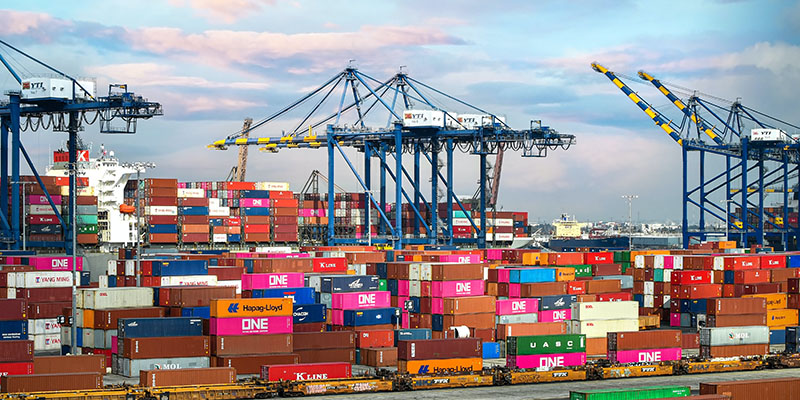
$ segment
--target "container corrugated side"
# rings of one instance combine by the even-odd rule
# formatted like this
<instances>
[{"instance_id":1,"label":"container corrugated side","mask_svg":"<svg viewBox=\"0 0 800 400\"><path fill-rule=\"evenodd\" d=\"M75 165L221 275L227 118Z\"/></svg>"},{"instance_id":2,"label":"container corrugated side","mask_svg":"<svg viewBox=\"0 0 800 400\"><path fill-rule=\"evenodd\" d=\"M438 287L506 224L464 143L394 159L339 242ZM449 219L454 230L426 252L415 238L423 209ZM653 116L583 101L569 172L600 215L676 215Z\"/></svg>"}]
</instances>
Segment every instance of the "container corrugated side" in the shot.
<instances>
[{"instance_id":1,"label":"container corrugated side","mask_svg":"<svg viewBox=\"0 0 800 400\"><path fill-rule=\"evenodd\" d=\"M565 335L546 335L524 336L512 336L507 339L507 352L510 354L521 355L544 354L570 353L577 352L586 352L586 339L585 335L575 334L567 334Z\"/></svg>"},{"instance_id":2,"label":"container corrugated side","mask_svg":"<svg viewBox=\"0 0 800 400\"><path fill-rule=\"evenodd\" d=\"M225 384L236 383L237 373L235 368L219 367L214 368L199 368L188 370L152 370L140 371L140 386L147 387L156 387L188 385Z\"/></svg>"},{"instance_id":3,"label":"container corrugated side","mask_svg":"<svg viewBox=\"0 0 800 400\"><path fill-rule=\"evenodd\" d=\"M639 303L635 301L620 301L618 302L586 302L574 303L571 305L572 319L581 321L598 320L610 320L638 318Z\"/></svg>"},{"instance_id":4,"label":"container corrugated side","mask_svg":"<svg viewBox=\"0 0 800 400\"><path fill-rule=\"evenodd\" d=\"M205 368L211 366L209 357L170 358L144 359L134 360L118 357L118 374L128 377L138 377L141 370L170 369Z\"/></svg>"},{"instance_id":5,"label":"container corrugated side","mask_svg":"<svg viewBox=\"0 0 800 400\"><path fill-rule=\"evenodd\" d=\"M653 399L677 397L685 397L691 395L691 388L684 386L652 386L650 387L643 387L627 389L604 389L592 390L570 391L570 400L614 400L637 399Z\"/></svg>"},{"instance_id":6,"label":"container corrugated side","mask_svg":"<svg viewBox=\"0 0 800 400\"><path fill-rule=\"evenodd\" d=\"M606 338L608 332L634 332L639 330L639 319L636 319L602 320L581 321L571 320L569 326L569 333L574 334L584 334L587 338Z\"/></svg>"},{"instance_id":7,"label":"container corrugated side","mask_svg":"<svg viewBox=\"0 0 800 400\"><path fill-rule=\"evenodd\" d=\"M700 331L700 344L704 346L717 346L734 345L757 344L769 344L769 328L766 326L747 326L745 327L732 327L710 328L702 328Z\"/></svg>"},{"instance_id":8,"label":"container corrugated side","mask_svg":"<svg viewBox=\"0 0 800 400\"><path fill-rule=\"evenodd\" d=\"M122 308L153 307L153 288L120 287L118 288L90 289L81 289L83 301L82 308L100 310Z\"/></svg>"},{"instance_id":9,"label":"container corrugated side","mask_svg":"<svg viewBox=\"0 0 800 400\"><path fill-rule=\"evenodd\" d=\"M769 379L717 382L700 383L700 394L726 394L730 396L732 400L745 399L774 399L779 400L800 398L800 378L778 378L776 379Z\"/></svg>"}]
</instances>

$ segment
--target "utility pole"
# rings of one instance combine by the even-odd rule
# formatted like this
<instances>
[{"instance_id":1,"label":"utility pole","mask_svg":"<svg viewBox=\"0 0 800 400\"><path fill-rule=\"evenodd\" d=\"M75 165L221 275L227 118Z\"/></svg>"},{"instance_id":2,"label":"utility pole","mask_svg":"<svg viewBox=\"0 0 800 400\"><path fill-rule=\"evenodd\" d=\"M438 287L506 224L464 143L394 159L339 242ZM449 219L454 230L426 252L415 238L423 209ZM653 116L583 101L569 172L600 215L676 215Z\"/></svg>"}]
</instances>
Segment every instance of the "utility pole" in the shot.
<instances>
[{"instance_id":1,"label":"utility pole","mask_svg":"<svg viewBox=\"0 0 800 400\"><path fill-rule=\"evenodd\" d=\"M622 195L621 197L627 200L628 204L629 212L629 251L632 250L632 235L633 231L632 218L632 204L633 200L638 198L638 195Z\"/></svg>"}]
</instances>

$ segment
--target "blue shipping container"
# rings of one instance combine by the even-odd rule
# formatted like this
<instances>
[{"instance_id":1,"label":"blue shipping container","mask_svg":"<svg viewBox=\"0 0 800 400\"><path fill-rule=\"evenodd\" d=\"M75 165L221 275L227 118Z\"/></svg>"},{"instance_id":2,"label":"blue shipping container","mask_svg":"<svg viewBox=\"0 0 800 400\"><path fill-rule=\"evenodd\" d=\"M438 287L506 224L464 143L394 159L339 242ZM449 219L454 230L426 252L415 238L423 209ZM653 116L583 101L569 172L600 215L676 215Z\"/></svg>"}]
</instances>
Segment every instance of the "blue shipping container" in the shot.
<instances>
[{"instance_id":1,"label":"blue shipping container","mask_svg":"<svg viewBox=\"0 0 800 400\"><path fill-rule=\"evenodd\" d=\"M83 347L83 336L84 338L83 332L83 328L76 328L76 333L77 337L76 344L77 347Z\"/></svg>"},{"instance_id":2,"label":"blue shipping container","mask_svg":"<svg viewBox=\"0 0 800 400\"><path fill-rule=\"evenodd\" d=\"M239 193L241 198L269 198L269 191L267 190L240 190Z\"/></svg>"},{"instance_id":3,"label":"blue shipping container","mask_svg":"<svg viewBox=\"0 0 800 400\"><path fill-rule=\"evenodd\" d=\"M487 359L500 358L500 344L495 342L483 342L482 354L482 358Z\"/></svg>"},{"instance_id":4,"label":"blue shipping container","mask_svg":"<svg viewBox=\"0 0 800 400\"><path fill-rule=\"evenodd\" d=\"M217 218L213 218L209 219L209 226L217 227L218 226L223 226L223 223L224 225L223 219Z\"/></svg>"},{"instance_id":5,"label":"blue shipping container","mask_svg":"<svg viewBox=\"0 0 800 400\"><path fill-rule=\"evenodd\" d=\"M27 333L28 321L26 320L14 320L10 321L0 321L0 340L28 340L28 331Z\"/></svg>"},{"instance_id":6,"label":"blue shipping container","mask_svg":"<svg viewBox=\"0 0 800 400\"><path fill-rule=\"evenodd\" d=\"M241 234L228 234L228 242L241 242L242 238Z\"/></svg>"},{"instance_id":7,"label":"blue shipping container","mask_svg":"<svg viewBox=\"0 0 800 400\"><path fill-rule=\"evenodd\" d=\"M411 309L405 311L407 311L413 313L420 313L421 307L421 299L418 297L409 297L409 299L412 303L412 305ZM401 308L405 308L405 304L398 304Z\"/></svg>"},{"instance_id":8,"label":"blue shipping container","mask_svg":"<svg viewBox=\"0 0 800 400\"><path fill-rule=\"evenodd\" d=\"M697 314L702 313L706 313L707 307L707 300L705 299L690 300L682 299L680 302L680 313L692 313Z\"/></svg>"},{"instance_id":9,"label":"blue shipping container","mask_svg":"<svg viewBox=\"0 0 800 400\"><path fill-rule=\"evenodd\" d=\"M378 276L372 275L350 275L346 276L339 276L323 277L321 280L321 292L330 293L361 292L372 291L378 290L379 280Z\"/></svg>"},{"instance_id":10,"label":"blue shipping container","mask_svg":"<svg viewBox=\"0 0 800 400\"><path fill-rule=\"evenodd\" d=\"M263 289L258 289L252 290L252 298L292 298L295 305L296 304L315 304L315 292L313 288L307 287L301 288L285 288Z\"/></svg>"},{"instance_id":11,"label":"blue shipping container","mask_svg":"<svg viewBox=\"0 0 800 400\"><path fill-rule=\"evenodd\" d=\"M170 260L168 261L152 261L152 276L174 276L197 275L208 275L208 260Z\"/></svg>"},{"instance_id":12,"label":"blue shipping container","mask_svg":"<svg viewBox=\"0 0 800 400\"><path fill-rule=\"evenodd\" d=\"M149 227L149 233L154 234L178 234L178 226L175 224L150 224Z\"/></svg>"},{"instance_id":13,"label":"blue shipping container","mask_svg":"<svg viewBox=\"0 0 800 400\"><path fill-rule=\"evenodd\" d=\"M327 308L325 304L315 304L295 304L293 308L293 324L310 323L326 322L326 312Z\"/></svg>"},{"instance_id":14,"label":"blue shipping container","mask_svg":"<svg viewBox=\"0 0 800 400\"><path fill-rule=\"evenodd\" d=\"M789 343L800 344L800 326L790 326L785 328L786 333L785 334L785 343Z\"/></svg>"},{"instance_id":15,"label":"blue shipping container","mask_svg":"<svg viewBox=\"0 0 800 400\"><path fill-rule=\"evenodd\" d=\"M443 315L439 314L433 314L432 317L432 330L435 331L443 331Z\"/></svg>"},{"instance_id":16,"label":"blue shipping container","mask_svg":"<svg viewBox=\"0 0 800 400\"><path fill-rule=\"evenodd\" d=\"M160 318L137 318L119 319L118 324L118 338L157 337L196 336L202 336L203 332L203 321L201 318L189 317L164 317Z\"/></svg>"},{"instance_id":17,"label":"blue shipping container","mask_svg":"<svg viewBox=\"0 0 800 400\"><path fill-rule=\"evenodd\" d=\"M405 329L395 330L395 336L394 344L396 348L397 342L401 340L426 340L432 338L432 330L425 328L415 328L413 329Z\"/></svg>"},{"instance_id":18,"label":"blue shipping container","mask_svg":"<svg viewBox=\"0 0 800 400\"><path fill-rule=\"evenodd\" d=\"M81 271L80 274L80 285L83 286L87 286L90 284L91 280L91 275L90 271Z\"/></svg>"},{"instance_id":19,"label":"blue shipping container","mask_svg":"<svg viewBox=\"0 0 800 400\"><path fill-rule=\"evenodd\" d=\"M577 301L577 295L553 295L551 296L545 296L539 297L539 310L543 311L559 309L569 309L573 302Z\"/></svg>"},{"instance_id":20,"label":"blue shipping container","mask_svg":"<svg viewBox=\"0 0 800 400\"><path fill-rule=\"evenodd\" d=\"M245 216L269 216L270 214L270 209L265 207L245 207L239 209L243 210L243 213L241 213Z\"/></svg>"},{"instance_id":21,"label":"blue shipping container","mask_svg":"<svg viewBox=\"0 0 800 400\"><path fill-rule=\"evenodd\" d=\"M209 215L209 207L197 206L189 207L191 206L183 206L179 208L179 215L205 216Z\"/></svg>"},{"instance_id":22,"label":"blue shipping container","mask_svg":"<svg viewBox=\"0 0 800 400\"><path fill-rule=\"evenodd\" d=\"M787 267L792 268L800 268L800 255L791 255L787 256Z\"/></svg>"},{"instance_id":23,"label":"blue shipping container","mask_svg":"<svg viewBox=\"0 0 800 400\"><path fill-rule=\"evenodd\" d=\"M388 279L387 282L387 289L390 293L391 296L398 296L398 280L392 279Z\"/></svg>"},{"instance_id":24,"label":"blue shipping container","mask_svg":"<svg viewBox=\"0 0 800 400\"><path fill-rule=\"evenodd\" d=\"M387 263L376 263L376 273L379 277L381 279L387 279L388 277L388 270Z\"/></svg>"},{"instance_id":25,"label":"blue shipping container","mask_svg":"<svg viewBox=\"0 0 800 400\"><path fill-rule=\"evenodd\" d=\"M391 323L392 317L395 313L396 308L377 308L373 309L349 310L343 310L344 326L365 326L386 324Z\"/></svg>"},{"instance_id":26,"label":"blue shipping container","mask_svg":"<svg viewBox=\"0 0 800 400\"><path fill-rule=\"evenodd\" d=\"M181 309L181 315L184 317L193 317L206 319L210 319L210 307L206 306L204 307L186 307Z\"/></svg>"},{"instance_id":27,"label":"blue shipping container","mask_svg":"<svg viewBox=\"0 0 800 400\"><path fill-rule=\"evenodd\" d=\"M785 345L787 337L786 336L786 329L779 329L775 330L770 330L769 336L771 345Z\"/></svg>"},{"instance_id":28,"label":"blue shipping container","mask_svg":"<svg viewBox=\"0 0 800 400\"><path fill-rule=\"evenodd\" d=\"M108 286L111 287L117 287L117 276L113 275L109 275L107 279L108 279Z\"/></svg>"},{"instance_id":29,"label":"blue shipping container","mask_svg":"<svg viewBox=\"0 0 800 400\"><path fill-rule=\"evenodd\" d=\"M556 278L555 273L555 269L551 268L537 268L533 269L514 269L510 270L509 279L510 283L527 283L550 282L555 282Z\"/></svg>"}]
</instances>

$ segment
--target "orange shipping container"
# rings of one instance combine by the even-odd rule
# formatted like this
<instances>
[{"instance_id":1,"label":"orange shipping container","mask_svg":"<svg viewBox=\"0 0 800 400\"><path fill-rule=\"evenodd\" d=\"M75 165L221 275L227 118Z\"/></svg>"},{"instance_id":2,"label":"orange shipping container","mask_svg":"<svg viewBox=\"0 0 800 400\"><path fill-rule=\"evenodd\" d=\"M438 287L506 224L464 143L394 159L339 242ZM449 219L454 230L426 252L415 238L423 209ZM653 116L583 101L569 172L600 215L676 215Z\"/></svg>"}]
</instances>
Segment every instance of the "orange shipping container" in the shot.
<instances>
[{"instance_id":1,"label":"orange shipping container","mask_svg":"<svg viewBox=\"0 0 800 400\"><path fill-rule=\"evenodd\" d=\"M798 310L794 309L775 309L767 311L767 326L772 327L795 325L799 324L798 323Z\"/></svg>"},{"instance_id":2,"label":"orange shipping container","mask_svg":"<svg viewBox=\"0 0 800 400\"><path fill-rule=\"evenodd\" d=\"M357 331L357 348L381 348L394 346L394 330L370 330L368 331Z\"/></svg>"},{"instance_id":3,"label":"orange shipping container","mask_svg":"<svg viewBox=\"0 0 800 400\"><path fill-rule=\"evenodd\" d=\"M561 267L556 269L556 281L563 282L574 281L576 276L575 268L569 268Z\"/></svg>"},{"instance_id":4,"label":"orange shipping container","mask_svg":"<svg viewBox=\"0 0 800 400\"><path fill-rule=\"evenodd\" d=\"M566 333L566 322L541 322L537 323L526 323L504 324L497 324L497 340L504 340L510 336L524 336L541 335L562 334Z\"/></svg>"},{"instance_id":5,"label":"orange shipping container","mask_svg":"<svg viewBox=\"0 0 800 400\"><path fill-rule=\"evenodd\" d=\"M528 253L523 253L522 262L525 265L540 265L540 261L542 257L543 253L536 253L530 252Z\"/></svg>"},{"instance_id":6,"label":"orange shipping container","mask_svg":"<svg viewBox=\"0 0 800 400\"><path fill-rule=\"evenodd\" d=\"M753 298L753 297L766 299L767 303L767 310L783 309L788 308L787 303L787 293L771 293L767 294L763 294L745 295L741 297L748 298Z\"/></svg>"},{"instance_id":7,"label":"orange shipping container","mask_svg":"<svg viewBox=\"0 0 800 400\"><path fill-rule=\"evenodd\" d=\"M291 298L251 298L247 299L219 299L211 300L210 307L210 312L212 317L253 317L276 316L291 316L293 313L293 302Z\"/></svg>"},{"instance_id":8,"label":"orange shipping container","mask_svg":"<svg viewBox=\"0 0 800 400\"><path fill-rule=\"evenodd\" d=\"M402 373L415 374L468 374L474 372L481 371L483 367L483 362L482 358L457 358L454 359L418 360L409 360L411 361L401 360L398 361L398 371Z\"/></svg>"},{"instance_id":9,"label":"orange shipping container","mask_svg":"<svg viewBox=\"0 0 800 400\"><path fill-rule=\"evenodd\" d=\"M548 265L577 265L584 264L585 253L574 253L550 253L548 257Z\"/></svg>"}]
</instances>

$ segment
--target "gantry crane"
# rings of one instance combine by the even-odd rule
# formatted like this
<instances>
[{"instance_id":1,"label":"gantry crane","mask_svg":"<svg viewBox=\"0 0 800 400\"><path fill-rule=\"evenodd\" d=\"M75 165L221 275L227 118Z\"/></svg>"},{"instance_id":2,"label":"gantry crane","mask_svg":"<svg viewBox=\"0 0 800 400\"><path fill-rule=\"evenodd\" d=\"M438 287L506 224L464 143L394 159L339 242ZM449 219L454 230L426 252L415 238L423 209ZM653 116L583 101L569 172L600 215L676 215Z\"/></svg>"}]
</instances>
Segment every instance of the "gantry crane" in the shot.
<instances>
[{"instance_id":1,"label":"gantry crane","mask_svg":"<svg viewBox=\"0 0 800 400\"><path fill-rule=\"evenodd\" d=\"M776 191L770 189L771 185L781 184L783 188L789 188L789 179L799 179L797 173L800 168L800 143L782 129L800 129L798 126L773 117L743 105L740 101L733 101L724 106L717 103L722 99L691 90L687 103L680 99L660 81L642 70L638 77L649 82L681 112L680 124L676 123L643 99L619 78L619 75L594 62L592 68L606 76L682 148L683 160L683 245L687 248L692 240L705 240L711 236L721 236L725 234L706 225L707 215L722 222L729 228L730 236L737 239L740 245L763 244L767 241L773 246L784 249L797 248L797 242L800 237L800 226L788 223L790 211L788 190L782 190L783 200L779 212L767 212L765 204L765 195ZM707 154L724 157L724 167L722 171L707 178ZM690 188L689 179L689 152L698 156L699 185ZM689 207L699 213L696 225L689 222ZM731 206L738 207L739 213L731 213ZM738 182L740 189L732 188ZM706 143L705 138L711 139L711 143ZM723 163L711 163L712 167Z\"/></svg>"},{"instance_id":2,"label":"gantry crane","mask_svg":"<svg viewBox=\"0 0 800 400\"><path fill-rule=\"evenodd\" d=\"M227 181L234 181L241 182L245 181L248 152L249 146L240 146L238 154L237 163L228 174ZM242 129L240 133L240 139L246 140L249 136L253 119L248 117L244 121Z\"/></svg>"},{"instance_id":3,"label":"gantry crane","mask_svg":"<svg viewBox=\"0 0 800 400\"><path fill-rule=\"evenodd\" d=\"M328 216L334 215L334 167L337 154L344 160L367 197L364 214L369 215L370 206L376 210L380 221L378 238L371 243L389 243L396 247L406 244L473 244L483 248L486 243L486 202L487 174L485 168L488 156L497 154L499 149L521 151L524 157L546 157L548 150L567 149L576 142L574 135L561 134L550 128L514 130L494 114L456 98L411 77L402 71L382 82L349 66L321 86L270 116L252 125L253 130L316 98L311 104L311 109L292 130L277 137L243 138L235 134L209 145L213 149L224 149L232 145L257 145L270 152L288 148L326 148L328 155ZM472 239L453 239L453 210L455 206L464 211L464 206L455 194L453 184L453 153L456 149L479 157L479 207L480 220L478 224L467 214L471 226L476 233ZM442 107L440 100L452 102L457 106L480 115L483 122L468 124L459 121L456 114ZM427 200L420 187L420 168L423 158L431 165L431 201ZM414 224L425 226L425 233L409 235L403 229L402 209L406 208L415 218ZM337 237L334 230L334 218L328 218L327 244L366 243L364 239ZM447 206L447 226L441 229L437 201L440 183L444 183ZM340 84L342 85L337 108L331 114L316 115ZM394 221L390 221L387 211L387 177L394 181L395 206ZM354 148L364 154L363 174L359 173L344 147ZM372 165L374 160L379 166L380 185L378 199L372 193ZM414 163L413 176L403 164L404 154L412 154ZM446 176L440 172L439 159L441 152L446 154ZM379 128L366 125L381 120L386 124ZM382 110L389 115L375 117L375 110ZM313 132L324 126L324 134ZM429 210L424 218L420 210ZM352 100L345 102L351 91ZM307 128L309 133L301 136Z\"/></svg>"},{"instance_id":4,"label":"gantry crane","mask_svg":"<svg viewBox=\"0 0 800 400\"><path fill-rule=\"evenodd\" d=\"M92 82L76 79L52 67L4 41L0 40L0 61L20 86L7 92L8 102L0 105L0 191L11 195L0 196L0 236L10 249L19 249L21 244L20 229L20 154L25 160L64 231L64 242L27 242L34 247L62 247L71 255L75 244L75 227L63 217L46 188L21 139L20 132L51 129L55 132L68 132L69 169L69 209L74 210L76 198L78 131L100 119L100 133L131 134L136 133L137 121L163 115L160 103L150 101L129 91L126 84L109 84L108 96L103 97L95 96ZM56 76L19 76L17 69L24 70L12 53L40 66ZM10 183L9 178L9 132L11 136L10 147ZM118 126L111 123L120 121L124 123Z\"/></svg>"}]
</instances>

